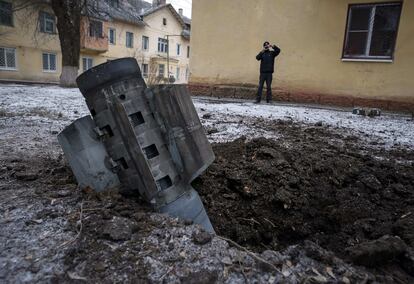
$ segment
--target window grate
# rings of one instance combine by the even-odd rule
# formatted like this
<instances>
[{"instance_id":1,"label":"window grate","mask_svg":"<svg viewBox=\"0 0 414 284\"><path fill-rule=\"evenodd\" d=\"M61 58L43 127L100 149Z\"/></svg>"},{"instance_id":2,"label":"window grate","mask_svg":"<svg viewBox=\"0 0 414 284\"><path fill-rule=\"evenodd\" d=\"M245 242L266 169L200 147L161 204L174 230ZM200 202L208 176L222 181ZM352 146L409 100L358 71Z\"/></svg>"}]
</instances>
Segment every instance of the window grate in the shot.
<instances>
[{"instance_id":1,"label":"window grate","mask_svg":"<svg viewBox=\"0 0 414 284\"><path fill-rule=\"evenodd\" d=\"M5 69L16 70L16 50L13 48L5 48L1 47L0 50L0 69Z\"/></svg>"},{"instance_id":2,"label":"window grate","mask_svg":"<svg viewBox=\"0 0 414 284\"><path fill-rule=\"evenodd\" d=\"M156 181L157 184L160 191L167 189L172 186L172 182L170 177L168 175Z\"/></svg>"},{"instance_id":3,"label":"window grate","mask_svg":"<svg viewBox=\"0 0 414 284\"><path fill-rule=\"evenodd\" d=\"M138 113L131 114L130 116L133 126L137 126L145 123L145 121L141 112L136 112Z\"/></svg>"},{"instance_id":4,"label":"window grate","mask_svg":"<svg viewBox=\"0 0 414 284\"><path fill-rule=\"evenodd\" d=\"M50 53L43 53L42 56L43 66L43 70L46 71L56 71L57 67L56 62L56 54Z\"/></svg>"},{"instance_id":5,"label":"window grate","mask_svg":"<svg viewBox=\"0 0 414 284\"><path fill-rule=\"evenodd\" d=\"M159 153L155 144L153 144L144 148L143 149L144 152L148 160L152 159L153 158L158 156L159 154Z\"/></svg>"}]
</instances>

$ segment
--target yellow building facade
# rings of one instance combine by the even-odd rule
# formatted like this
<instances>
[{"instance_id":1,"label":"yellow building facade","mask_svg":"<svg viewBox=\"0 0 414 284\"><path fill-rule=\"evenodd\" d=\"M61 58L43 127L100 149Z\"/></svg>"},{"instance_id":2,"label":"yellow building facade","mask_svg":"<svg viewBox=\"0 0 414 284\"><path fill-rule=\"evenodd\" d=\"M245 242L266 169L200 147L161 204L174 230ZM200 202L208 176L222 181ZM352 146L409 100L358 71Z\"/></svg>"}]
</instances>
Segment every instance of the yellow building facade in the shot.
<instances>
[{"instance_id":1,"label":"yellow building facade","mask_svg":"<svg viewBox=\"0 0 414 284\"><path fill-rule=\"evenodd\" d=\"M147 80L164 81L168 79L167 64L170 69L170 77L174 77L176 83L187 83L189 74L189 52L190 40L189 36L183 34L186 24L172 6L168 4L150 9L148 13L143 15L141 24L119 19L82 19L81 28L81 49L79 67L79 74L92 67L113 59L125 57L136 57L144 76ZM57 83L62 69L60 44L53 12L47 5L42 7L30 7L21 10L13 11L12 24L0 23L0 80L11 81L50 83ZM91 36L90 31L91 22L98 22L101 34L97 36ZM167 53L165 48L160 51L158 45L159 40L165 43L168 34L169 38L169 59L167 63ZM52 29L52 18L55 22Z\"/></svg>"},{"instance_id":2,"label":"yellow building facade","mask_svg":"<svg viewBox=\"0 0 414 284\"><path fill-rule=\"evenodd\" d=\"M255 58L265 40L277 45L283 50L277 58L273 84L274 99L303 102L328 103L347 105L360 105L369 104L391 109L413 108L414 100L414 31L414 1L316 0L198 0L193 2L191 70L190 83L194 92L202 94L253 98L259 77L259 63ZM375 56L347 56L347 53L358 53L358 47L360 52ZM393 20L385 23L381 29L380 22L391 15ZM392 29L396 29L395 46L392 42L393 33ZM381 39L381 34L388 38Z\"/></svg>"}]
</instances>

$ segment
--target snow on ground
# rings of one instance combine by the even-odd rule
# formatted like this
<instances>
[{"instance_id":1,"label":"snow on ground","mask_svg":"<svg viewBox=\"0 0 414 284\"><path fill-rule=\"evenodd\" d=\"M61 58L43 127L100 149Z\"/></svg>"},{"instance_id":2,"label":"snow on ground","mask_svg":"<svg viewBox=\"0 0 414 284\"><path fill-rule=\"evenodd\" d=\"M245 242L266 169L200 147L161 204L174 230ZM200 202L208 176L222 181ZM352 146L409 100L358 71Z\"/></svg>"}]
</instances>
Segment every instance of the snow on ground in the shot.
<instances>
[{"instance_id":1,"label":"snow on ground","mask_svg":"<svg viewBox=\"0 0 414 284\"><path fill-rule=\"evenodd\" d=\"M195 97L193 100L206 128L214 128L209 137L211 141L217 142L233 140L243 134L249 138L261 136L279 138L278 134L261 129L246 121L258 118L268 121L279 120L292 121L312 125L316 123L322 123L357 136L361 136L365 139L381 140L386 147L399 146L414 147L414 123L410 121L410 117L399 114L386 113L379 117L372 118L354 115L347 109L331 109L297 105L277 104L263 104L257 105L245 100L223 100ZM61 88L57 86L0 84L0 117L24 117L38 118L40 122L47 123L48 119L52 119L50 127L55 131L60 131L72 121L89 113L83 98L77 88ZM202 118L206 114L212 117Z\"/></svg>"}]
</instances>

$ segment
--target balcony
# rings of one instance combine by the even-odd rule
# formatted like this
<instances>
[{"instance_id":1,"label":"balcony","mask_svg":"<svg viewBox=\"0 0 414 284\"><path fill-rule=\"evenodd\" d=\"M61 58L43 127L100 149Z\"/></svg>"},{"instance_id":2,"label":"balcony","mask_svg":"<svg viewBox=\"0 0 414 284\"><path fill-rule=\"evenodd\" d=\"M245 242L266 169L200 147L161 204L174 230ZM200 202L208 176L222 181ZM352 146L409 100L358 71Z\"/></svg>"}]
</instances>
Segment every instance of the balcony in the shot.
<instances>
[{"instance_id":1,"label":"balcony","mask_svg":"<svg viewBox=\"0 0 414 284\"><path fill-rule=\"evenodd\" d=\"M103 31L107 30L107 26L106 22L84 18L83 18L81 22L80 41L80 47L82 52L89 53L94 53L98 54L108 51L108 40L107 36Z\"/></svg>"}]
</instances>

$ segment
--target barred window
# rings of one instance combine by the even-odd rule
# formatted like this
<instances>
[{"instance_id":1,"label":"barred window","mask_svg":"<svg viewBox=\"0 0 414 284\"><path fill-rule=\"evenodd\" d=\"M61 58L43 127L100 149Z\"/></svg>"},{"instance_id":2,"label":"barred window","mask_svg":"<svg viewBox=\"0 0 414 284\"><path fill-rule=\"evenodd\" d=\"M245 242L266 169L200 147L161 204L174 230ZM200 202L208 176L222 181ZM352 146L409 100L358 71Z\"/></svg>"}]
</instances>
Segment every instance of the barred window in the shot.
<instances>
[{"instance_id":1,"label":"barred window","mask_svg":"<svg viewBox=\"0 0 414 284\"><path fill-rule=\"evenodd\" d=\"M13 25L13 15L12 4L11 2L1 1L0 2L0 25L14 26Z\"/></svg>"},{"instance_id":2,"label":"barred window","mask_svg":"<svg viewBox=\"0 0 414 284\"><path fill-rule=\"evenodd\" d=\"M40 27L40 31L46 33L55 33L55 19L54 15L49 13L43 12L41 10L39 17Z\"/></svg>"},{"instance_id":3,"label":"barred window","mask_svg":"<svg viewBox=\"0 0 414 284\"><path fill-rule=\"evenodd\" d=\"M392 3L364 4L353 4L349 6L347 29L343 53L343 58L380 59L392 59L393 57L397 34L402 5L400 2L394 2Z\"/></svg>"},{"instance_id":4,"label":"barred window","mask_svg":"<svg viewBox=\"0 0 414 284\"><path fill-rule=\"evenodd\" d=\"M44 53L42 54L43 66L43 71L46 71L51 72L56 71L56 54L50 53Z\"/></svg>"},{"instance_id":5,"label":"barred window","mask_svg":"<svg viewBox=\"0 0 414 284\"><path fill-rule=\"evenodd\" d=\"M83 71L87 71L89 69L93 67L93 58L85 57L82 58Z\"/></svg>"},{"instance_id":6,"label":"barred window","mask_svg":"<svg viewBox=\"0 0 414 284\"><path fill-rule=\"evenodd\" d=\"M181 50L181 44L177 44L177 54L179 57Z\"/></svg>"},{"instance_id":7,"label":"barred window","mask_svg":"<svg viewBox=\"0 0 414 284\"><path fill-rule=\"evenodd\" d=\"M0 47L0 69L16 70L16 52L15 48L10 48Z\"/></svg>"},{"instance_id":8,"label":"barred window","mask_svg":"<svg viewBox=\"0 0 414 284\"><path fill-rule=\"evenodd\" d=\"M166 53L168 49L168 43L167 39L159 38L158 39L158 52L161 52Z\"/></svg>"}]
</instances>

